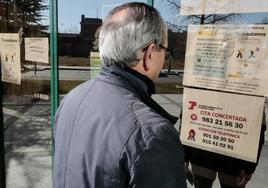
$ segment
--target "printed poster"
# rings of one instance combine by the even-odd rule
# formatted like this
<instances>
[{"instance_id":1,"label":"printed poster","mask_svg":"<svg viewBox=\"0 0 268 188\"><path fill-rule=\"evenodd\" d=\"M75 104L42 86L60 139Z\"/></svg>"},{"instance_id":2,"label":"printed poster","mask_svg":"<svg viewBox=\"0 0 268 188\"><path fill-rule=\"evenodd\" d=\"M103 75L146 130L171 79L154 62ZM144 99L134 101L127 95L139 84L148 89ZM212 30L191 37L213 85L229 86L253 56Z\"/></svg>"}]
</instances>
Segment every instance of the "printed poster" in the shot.
<instances>
[{"instance_id":1,"label":"printed poster","mask_svg":"<svg viewBox=\"0 0 268 188\"><path fill-rule=\"evenodd\" d=\"M268 96L268 53L267 49L268 39L268 25L190 25L188 29L187 45L185 61L185 68L184 72L183 85L192 86L210 89L255 95Z\"/></svg>"},{"instance_id":2,"label":"printed poster","mask_svg":"<svg viewBox=\"0 0 268 188\"><path fill-rule=\"evenodd\" d=\"M101 69L101 63L100 56L99 52L90 52L90 78L94 78L100 73Z\"/></svg>"},{"instance_id":3,"label":"printed poster","mask_svg":"<svg viewBox=\"0 0 268 188\"><path fill-rule=\"evenodd\" d=\"M35 37L37 38L25 38L25 60L36 62L44 63L48 64L49 62L49 45L48 38L39 38Z\"/></svg>"},{"instance_id":4,"label":"printed poster","mask_svg":"<svg viewBox=\"0 0 268 188\"><path fill-rule=\"evenodd\" d=\"M181 0L181 9L180 14L183 15L189 15L210 14L219 14L238 13L243 13L264 12L268 12L268 1L266 0Z\"/></svg>"},{"instance_id":5,"label":"printed poster","mask_svg":"<svg viewBox=\"0 0 268 188\"><path fill-rule=\"evenodd\" d=\"M19 34L9 34L11 33L5 34L1 33L0 36L0 49L1 61L2 81L5 82L13 83L17 84L21 84L21 70L20 49L20 39Z\"/></svg>"},{"instance_id":6,"label":"printed poster","mask_svg":"<svg viewBox=\"0 0 268 188\"><path fill-rule=\"evenodd\" d=\"M264 97L260 97L234 94L204 90L184 88L183 102L182 121L180 138L183 144L189 146L233 157L252 162L256 162L258 149L264 104Z\"/></svg>"}]
</instances>

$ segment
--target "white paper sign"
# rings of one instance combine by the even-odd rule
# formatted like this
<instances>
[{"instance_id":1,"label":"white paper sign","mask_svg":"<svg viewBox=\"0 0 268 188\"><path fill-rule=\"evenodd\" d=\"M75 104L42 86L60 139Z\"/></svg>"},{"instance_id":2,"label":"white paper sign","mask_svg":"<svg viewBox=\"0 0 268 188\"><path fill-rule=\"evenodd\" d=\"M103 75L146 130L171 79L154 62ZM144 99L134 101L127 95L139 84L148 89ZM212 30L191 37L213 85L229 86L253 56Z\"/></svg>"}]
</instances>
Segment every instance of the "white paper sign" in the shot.
<instances>
[{"instance_id":1,"label":"white paper sign","mask_svg":"<svg viewBox=\"0 0 268 188\"><path fill-rule=\"evenodd\" d=\"M49 53L49 45L48 38L25 38L25 59L29 61L44 63L48 63L47 64L49 63L48 57L49 57L48 51Z\"/></svg>"},{"instance_id":2,"label":"white paper sign","mask_svg":"<svg viewBox=\"0 0 268 188\"><path fill-rule=\"evenodd\" d=\"M242 13L263 12L268 12L268 1L266 0L181 0L181 9L180 14L183 15L189 15L210 14L219 14L238 13Z\"/></svg>"},{"instance_id":3,"label":"white paper sign","mask_svg":"<svg viewBox=\"0 0 268 188\"><path fill-rule=\"evenodd\" d=\"M262 119L264 104L264 97L259 97L226 93L203 90L184 88L181 132L180 137L183 144L197 148L237 158L253 162L256 162L259 142Z\"/></svg>"},{"instance_id":4,"label":"white paper sign","mask_svg":"<svg viewBox=\"0 0 268 188\"><path fill-rule=\"evenodd\" d=\"M254 95L268 96L268 54L267 50L268 38L268 25L190 25L188 29L187 45L185 63L183 85L205 88L224 91L229 91L237 93L242 93Z\"/></svg>"},{"instance_id":5,"label":"white paper sign","mask_svg":"<svg viewBox=\"0 0 268 188\"><path fill-rule=\"evenodd\" d=\"M20 39L19 34L1 33L0 36L0 47L1 63L2 81L5 82L13 83L17 84L21 84L21 70L20 49Z\"/></svg>"}]
</instances>

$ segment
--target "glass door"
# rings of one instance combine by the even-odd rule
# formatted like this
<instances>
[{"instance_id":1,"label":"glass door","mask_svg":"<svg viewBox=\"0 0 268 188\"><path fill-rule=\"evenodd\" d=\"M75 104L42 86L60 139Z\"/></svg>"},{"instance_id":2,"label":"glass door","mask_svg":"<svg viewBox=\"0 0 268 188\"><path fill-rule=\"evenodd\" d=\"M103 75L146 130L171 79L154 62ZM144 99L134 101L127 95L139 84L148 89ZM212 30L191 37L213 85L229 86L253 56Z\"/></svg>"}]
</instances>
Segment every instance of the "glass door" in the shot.
<instances>
[{"instance_id":1,"label":"glass door","mask_svg":"<svg viewBox=\"0 0 268 188\"><path fill-rule=\"evenodd\" d=\"M43 0L37 1L33 0L2 0L0 3L0 43L1 65L1 83L2 87L1 98L2 98L1 105L3 120L2 130L4 135L5 157L5 176L1 172L1 177L5 178L7 187L51 187L52 145L51 129L50 125L51 113L50 76L49 45L49 0ZM4 168L1 164L1 169Z\"/></svg>"}]
</instances>

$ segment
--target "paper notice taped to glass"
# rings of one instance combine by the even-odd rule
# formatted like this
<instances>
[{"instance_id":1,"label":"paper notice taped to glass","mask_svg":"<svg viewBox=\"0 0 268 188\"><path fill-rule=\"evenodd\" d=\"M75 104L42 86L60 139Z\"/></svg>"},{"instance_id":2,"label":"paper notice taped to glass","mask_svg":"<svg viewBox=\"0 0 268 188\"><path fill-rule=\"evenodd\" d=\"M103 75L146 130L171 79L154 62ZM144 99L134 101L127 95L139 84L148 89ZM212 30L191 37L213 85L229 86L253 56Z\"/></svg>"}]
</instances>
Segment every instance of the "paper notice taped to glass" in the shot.
<instances>
[{"instance_id":1,"label":"paper notice taped to glass","mask_svg":"<svg viewBox=\"0 0 268 188\"><path fill-rule=\"evenodd\" d=\"M19 34L15 33L16 34L5 33L1 33L0 36L0 45L1 65L2 81L10 83L21 84L21 66L20 47L20 39Z\"/></svg>"},{"instance_id":2,"label":"paper notice taped to glass","mask_svg":"<svg viewBox=\"0 0 268 188\"><path fill-rule=\"evenodd\" d=\"M180 14L183 15L190 15L211 14L219 14L238 13L243 13L264 12L268 12L268 1L266 0L213 0L181 0L181 7Z\"/></svg>"},{"instance_id":3,"label":"paper notice taped to glass","mask_svg":"<svg viewBox=\"0 0 268 188\"><path fill-rule=\"evenodd\" d=\"M189 146L224 155L256 163L258 150L264 104L264 97L260 97L211 91L207 90L184 88L183 101L182 121L180 138L183 144Z\"/></svg>"},{"instance_id":4,"label":"paper notice taped to glass","mask_svg":"<svg viewBox=\"0 0 268 188\"><path fill-rule=\"evenodd\" d=\"M49 56L48 52L49 47L48 38L40 38L36 37L34 38L25 38L25 60L36 62L44 63L48 64L49 62L48 58Z\"/></svg>"},{"instance_id":5,"label":"paper notice taped to glass","mask_svg":"<svg viewBox=\"0 0 268 188\"><path fill-rule=\"evenodd\" d=\"M266 47L268 42L268 25L189 25L188 30L185 64L183 83L184 85L223 91L228 91L238 93L243 93L253 95L268 96L268 56Z\"/></svg>"}]
</instances>

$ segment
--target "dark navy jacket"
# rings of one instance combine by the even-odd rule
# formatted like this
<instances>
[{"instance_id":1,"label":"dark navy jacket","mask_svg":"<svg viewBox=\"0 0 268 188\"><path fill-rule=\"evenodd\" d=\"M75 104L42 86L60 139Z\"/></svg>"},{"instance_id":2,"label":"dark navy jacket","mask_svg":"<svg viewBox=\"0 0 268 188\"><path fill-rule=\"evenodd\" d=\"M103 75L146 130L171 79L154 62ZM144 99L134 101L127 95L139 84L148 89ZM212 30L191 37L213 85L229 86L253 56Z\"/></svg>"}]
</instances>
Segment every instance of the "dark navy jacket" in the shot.
<instances>
[{"instance_id":1,"label":"dark navy jacket","mask_svg":"<svg viewBox=\"0 0 268 188\"><path fill-rule=\"evenodd\" d=\"M55 120L55 152L53 182L53 188L116 188L126 187L147 188L186 188L186 183L184 168L184 153L179 138L178 134L173 125L177 119L170 115L164 110L151 98L150 87L152 86L148 78L128 69L116 67L103 67L100 75L96 78L84 83L73 90L64 98L57 112Z\"/></svg>"}]
</instances>

